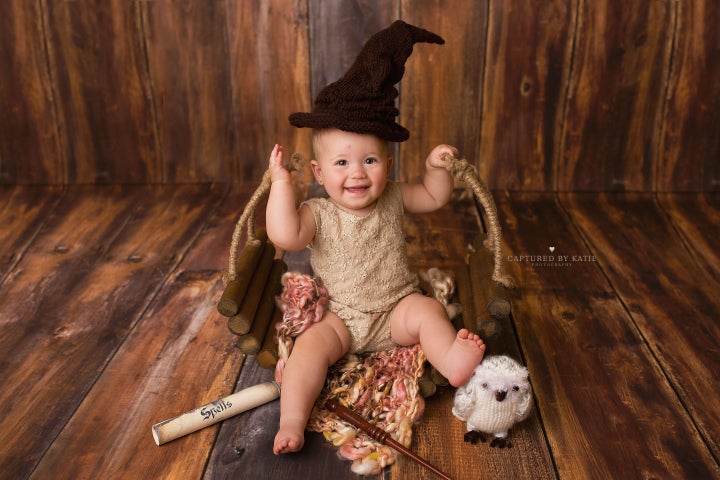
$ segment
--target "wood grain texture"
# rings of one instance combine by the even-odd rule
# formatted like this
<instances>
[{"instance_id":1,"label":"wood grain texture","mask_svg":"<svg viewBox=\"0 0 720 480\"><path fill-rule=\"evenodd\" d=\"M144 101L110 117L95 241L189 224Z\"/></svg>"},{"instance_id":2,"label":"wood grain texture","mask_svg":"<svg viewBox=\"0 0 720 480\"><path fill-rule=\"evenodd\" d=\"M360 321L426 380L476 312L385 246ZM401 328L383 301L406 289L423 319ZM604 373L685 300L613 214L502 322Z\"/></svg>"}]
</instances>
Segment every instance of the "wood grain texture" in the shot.
<instances>
[{"instance_id":1,"label":"wood grain texture","mask_svg":"<svg viewBox=\"0 0 720 480\"><path fill-rule=\"evenodd\" d=\"M720 423L720 413L716 407L715 395L720 393L720 387L717 382L720 369L720 358L716 353L720 338L720 307L717 303L718 284L707 279L662 210L657 207L654 198L645 196L619 196L609 195L586 197L578 194L561 197L581 231L585 240L593 250L602 251L601 267L612 283L619 297L627 307L635 325L653 353L660 360L675 391L692 416L693 421L715 456L720 455L720 443L713 433Z\"/></svg>"},{"instance_id":2,"label":"wood grain texture","mask_svg":"<svg viewBox=\"0 0 720 480\"><path fill-rule=\"evenodd\" d=\"M25 253L44 224L53 212L63 193L62 187L49 187L15 186L0 189L0 233L0 286L8 274L12 272Z\"/></svg>"},{"instance_id":3,"label":"wood grain texture","mask_svg":"<svg viewBox=\"0 0 720 480\"><path fill-rule=\"evenodd\" d=\"M360 52L364 44L372 35L385 28L398 18L399 1L395 0L376 2L369 0L356 0L341 2L327 2L320 0L308 0L308 21L310 30L311 92L313 100L323 87L337 80L344 75Z\"/></svg>"},{"instance_id":4,"label":"wood grain texture","mask_svg":"<svg viewBox=\"0 0 720 480\"><path fill-rule=\"evenodd\" d=\"M393 175L402 181L419 179L427 153L438 143L453 144L475 165L492 189L532 191L716 191L720 189L720 137L715 134L719 109L718 24L720 7L714 0L646 0L629 5L621 0L551 0L540 7L531 1L409 0L324 2L317 0L280 0L272 2L106 1L8 0L0 6L0 82L0 99L4 114L0 119L0 183L41 184L235 182L255 185L261 178L269 151L276 142L311 159L310 130L291 127L286 118L294 111L309 111L319 90L345 73L367 38L399 18L445 36L446 45L417 45L399 87L399 122L411 130L411 139L390 149L396 160ZM308 167L299 177L306 184L313 180Z\"/></svg>"},{"instance_id":5,"label":"wood grain texture","mask_svg":"<svg viewBox=\"0 0 720 480\"><path fill-rule=\"evenodd\" d=\"M603 190L648 191L653 188L653 170L657 155L656 134L660 124L670 59L675 12L672 0L627 3L619 0L583 1L579 5L573 62L563 123L563 143L557 165L557 189L563 191Z\"/></svg>"},{"instance_id":6,"label":"wood grain texture","mask_svg":"<svg viewBox=\"0 0 720 480\"><path fill-rule=\"evenodd\" d=\"M635 322L634 307L626 312L627 298L619 298L604 273L609 265L622 265L612 256L615 249L625 249L620 242L603 247L593 241L589 249L552 196L523 194L499 201L498 205L503 223L508 260L507 271L516 279L518 297L513 299L513 318L529 370L546 434L560 478L714 478L720 472L705 444L698 435L693 420L687 413ZM626 227L622 217L616 217L610 232L593 231L602 237L607 233L622 238ZM647 295L637 302L647 309L654 295ZM670 347L677 335L673 334L663 340ZM642 282L652 282L652 277L643 275Z\"/></svg>"},{"instance_id":7,"label":"wood grain texture","mask_svg":"<svg viewBox=\"0 0 720 480\"><path fill-rule=\"evenodd\" d=\"M483 308L484 313L489 313L491 317L500 319L505 318L509 315L511 311L510 294L509 289L498 283L492 280L495 259L493 253L485 246L488 241L488 237L484 234L476 237L473 243L473 247L468 259L469 268L472 287L475 292L481 292L479 296L482 297L485 304ZM482 306L479 302L477 306L479 310Z\"/></svg>"},{"instance_id":8,"label":"wood grain texture","mask_svg":"<svg viewBox=\"0 0 720 480\"><path fill-rule=\"evenodd\" d=\"M423 214L406 214L404 218L404 230L410 258L411 266L419 270L434 267L439 267L450 272L457 268L466 267L465 261L469 246L480 230L480 219L474 205L463 192L456 192L447 205L434 212Z\"/></svg>"},{"instance_id":9,"label":"wood grain texture","mask_svg":"<svg viewBox=\"0 0 720 480\"><path fill-rule=\"evenodd\" d=\"M29 2L25 0L8 0L0 3L0 102L3 111L0 117L0 183L36 183L59 184L64 182L64 167L66 160L62 147L55 110L56 100L47 60L47 54L44 35L45 2L41 0Z\"/></svg>"},{"instance_id":10,"label":"wood grain texture","mask_svg":"<svg viewBox=\"0 0 720 480\"><path fill-rule=\"evenodd\" d=\"M0 315L3 319L0 349L3 353L1 374L7 387L1 393L3 403L16 411L16 415L3 417L0 423L2 471L15 478L25 478L32 470L44 451L63 426L97 374L98 365L88 361L88 369L81 358L92 349L92 345L86 344L83 352L83 341L89 331L97 342L99 331L95 329L98 315L86 312L77 319L74 315L82 302L82 289L74 292L76 301L67 302L77 283L88 285L83 279L89 270L82 265L92 265L124 227L138 203L138 195L122 195L116 189L97 196L77 191L69 193L17 268L17 274L3 284L3 298ZM63 371L68 371L77 381L69 382ZM40 350L44 352L39 361L36 353ZM109 341L112 334L106 331Z\"/></svg>"},{"instance_id":11,"label":"wood grain texture","mask_svg":"<svg viewBox=\"0 0 720 480\"><path fill-rule=\"evenodd\" d=\"M460 304L462 308L461 314L457 317L453 319L453 323L457 330L464 327L473 332L478 332L480 323L488 319L487 303L483 298L478 298L483 293L472 288L469 266L465 267L461 266L453 269L452 274L456 284L456 299Z\"/></svg>"},{"instance_id":12,"label":"wood grain texture","mask_svg":"<svg viewBox=\"0 0 720 480\"><path fill-rule=\"evenodd\" d=\"M291 153L297 151L311 159L310 136L308 131L302 131L291 126L287 119L290 113L301 110L306 111L311 107L310 89L308 21L306 2L298 0L284 0L271 2L227 2L227 11L230 73L232 86L233 123L231 127L234 141L233 156L234 180L247 184L258 184L267 167L269 155L275 143L284 145L288 160ZM309 178L309 169L303 178Z\"/></svg>"},{"instance_id":13,"label":"wood grain texture","mask_svg":"<svg viewBox=\"0 0 720 480\"><path fill-rule=\"evenodd\" d=\"M658 201L669 217L682 239L685 247L689 252L698 268L704 271L708 278L720 286L720 238L717 234L720 229L720 196L716 193L698 193L694 194L658 194ZM700 283L706 279L698 279Z\"/></svg>"},{"instance_id":14,"label":"wood grain texture","mask_svg":"<svg viewBox=\"0 0 720 480\"><path fill-rule=\"evenodd\" d=\"M454 478L462 479L478 477L479 472L498 471L505 472L509 478L555 478L552 463L538 419L534 418L514 429L511 435L514 447L505 451L490 448L487 444L472 445L463 441L466 428L464 423L452 416L452 411L454 388L445 388L427 400L425 412L420 423L414 426L412 450ZM466 267L465 262L468 246L477 235L480 228L479 218L471 201L457 199L440 211L424 215L406 215L405 227L408 234L408 253L418 268L438 267L449 272ZM485 337L488 347L488 354L508 354L520 360L520 354L513 340L513 331L507 319L491 338ZM409 460L400 458L397 465L389 469L389 478L398 479L433 478L431 474ZM414 237L412 232L424 232L419 237Z\"/></svg>"},{"instance_id":15,"label":"wood grain texture","mask_svg":"<svg viewBox=\"0 0 720 480\"><path fill-rule=\"evenodd\" d=\"M400 4L398 0L388 0L381 2L369 0L357 0L338 2L328 2L320 0L308 0L310 95L313 102L321 89L342 77L350 67L366 42L372 35L385 28L400 17ZM397 158L398 152L397 144L390 144L391 155ZM309 104L307 109L299 109L294 111L309 111L313 104ZM309 129L299 129L305 135L309 135ZM393 166L393 172L397 171L397 161ZM313 152L308 149L308 155Z\"/></svg>"},{"instance_id":16,"label":"wood grain texture","mask_svg":"<svg viewBox=\"0 0 720 480\"><path fill-rule=\"evenodd\" d=\"M449 144L458 148L460 157L467 158L471 164L480 165L480 152L479 148L482 111L482 77L485 66L485 41L487 26L487 2L457 1L426 2L406 0L402 2L403 20L436 33L447 42L442 46L434 44L417 44L412 55L406 63L406 70L404 78L400 85L400 123L410 131L410 139L401 145L398 169L398 178L404 181L419 181L425 172L425 160L432 149L439 144Z\"/></svg>"},{"instance_id":17,"label":"wood grain texture","mask_svg":"<svg viewBox=\"0 0 720 480\"><path fill-rule=\"evenodd\" d=\"M186 2L140 2L144 40L147 51L149 74L152 80L152 92L156 114L158 135L161 140L161 151L158 157L162 159L163 181L168 183L187 182L233 181L232 123L231 80L229 73L229 58L227 40L226 1L196 1Z\"/></svg>"},{"instance_id":18,"label":"wood grain texture","mask_svg":"<svg viewBox=\"0 0 720 480\"><path fill-rule=\"evenodd\" d=\"M11 280L4 283L0 316L3 320L0 350L3 354L0 373L6 386L0 394L2 404L14 409L17 414L0 418L0 455L2 472L14 478L22 478L28 474L76 409L98 377L115 350L127 335L167 276L177 264L205 221L207 210L219 201L223 193L207 185L158 189L76 188L68 193L16 268Z\"/></svg>"},{"instance_id":19,"label":"wood grain texture","mask_svg":"<svg viewBox=\"0 0 720 480\"><path fill-rule=\"evenodd\" d=\"M452 415L454 388L441 388L438 393L426 400L426 408L421 421L414 426L412 450L454 478L459 479L482 478L490 477L489 472L500 472L508 478L525 479L551 479L556 477L549 449L537 413L512 429L509 437L513 445L511 449L495 449L484 443L473 445L464 442L463 437L467 429L465 424ZM468 246L477 235L469 235L479 230L479 221L471 222L472 203L466 200L455 202L451 211L444 210L428 215L418 215L406 216L406 224L410 225L409 231L425 231L423 238L414 238L409 244L409 254L416 262L445 269L459 261L464 269L465 254ZM510 318L481 321L479 330L487 346L486 355L508 355L522 362L522 356L514 337L514 333ZM437 478L406 458L401 458L396 466L390 468L388 477L393 480L428 479ZM449 256L442 255L441 244L448 248ZM479 315L487 319L487 311Z\"/></svg>"},{"instance_id":20,"label":"wood grain texture","mask_svg":"<svg viewBox=\"0 0 720 480\"><path fill-rule=\"evenodd\" d=\"M175 478L356 478L320 434L309 434L302 454L276 457L270 451L278 420L277 401L158 448L152 440L151 425L242 387L272 378L272 372L259 369L252 357L244 358L232 344L235 340L213 308L222 291L217 276L225 268L233 225L252 188L235 186L228 197L226 189L209 186L36 188L0 186L0 249L19 251L0 286L0 401L6 414L0 419L0 472L9 478ZM532 416L511 431L511 451L463 443L464 425L451 415L452 389L442 390L429 400L423 420L414 428L412 449L460 478L720 478L716 441L720 427L717 398L717 258L720 203L716 194L620 195L597 194L560 196L516 192L496 197L505 240L506 268L519 285L512 293L513 312L507 320L482 322L479 329L491 354L508 354L528 364L537 402ZM470 201L455 199L446 210L405 219L415 267L465 268L465 247L479 232L478 214ZM402 459L378 478L433 478ZM292 268L307 269L307 251L285 256ZM553 261L526 258L553 254Z\"/></svg>"},{"instance_id":21,"label":"wood grain texture","mask_svg":"<svg viewBox=\"0 0 720 480\"><path fill-rule=\"evenodd\" d=\"M482 127L480 149L475 163L481 176L492 190L529 190L550 191L555 189L555 170L561 139L563 110L571 62L573 38L578 5L575 0L557 0L543 3L542 7L532 0L513 1L490 1L484 79L482 86Z\"/></svg>"},{"instance_id":22,"label":"wood grain texture","mask_svg":"<svg viewBox=\"0 0 720 480\"><path fill-rule=\"evenodd\" d=\"M234 345L236 337L226 330L226 319L215 310L215 304L222 291L220 271L226 267L229 243L236 214L236 205L246 202L250 194L249 189L235 189L218 210L210 215L200 234L131 333L114 356L103 373L33 474L37 479L55 475L68 478L200 478L217 435L218 427L209 427L159 447L153 443L151 425L232 393L244 357ZM113 409L104 409L102 414L97 413L98 405L113 405ZM75 462L66 462L68 454L82 460Z\"/></svg>"},{"instance_id":23,"label":"wood grain texture","mask_svg":"<svg viewBox=\"0 0 720 480\"><path fill-rule=\"evenodd\" d=\"M163 180L151 91L139 27L140 22L139 3L122 0L111 0L91 5L83 1L51 2L47 9L47 35L51 74L56 84L59 117L58 122L65 159L65 183L158 183Z\"/></svg>"},{"instance_id":24,"label":"wood grain texture","mask_svg":"<svg viewBox=\"0 0 720 480\"><path fill-rule=\"evenodd\" d=\"M212 454L209 458L204 478L208 479L263 478L273 479L326 478L331 479L358 478L348 470L350 464L339 459L336 450L321 434L306 431L304 448L298 453L275 456L272 451L274 438L279 424L279 401L274 401L238 416L226 420L221 426ZM236 390L273 379L273 371L260 368L252 357L248 357L237 383Z\"/></svg>"},{"instance_id":25,"label":"wood grain texture","mask_svg":"<svg viewBox=\"0 0 720 480\"><path fill-rule=\"evenodd\" d=\"M720 62L717 57L720 46L720 31L716 28L720 21L720 4L712 0L698 0L691 2L677 2L677 17L672 65L667 96L668 102L660 139L662 149L659 154L656 178L658 191L720 191L720 136L717 132L720 124Z\"/></svg>"},{"instance_id":26,"label":"wood grain texture","mask_svg":"<svg viewBox=\"0 0 720 480\"><path fill-rule=\"evenodd\" d=\"M545 442L539 420L535 414L512 429L509 437L514 447L507 449L492 448L486 443L472 444L464 442L463 437L466 431L466 425L452 415L454 388L444 388L426 401L426 409L421 422L414 427L412 450L455 479L491 478L497 475L515 479L552 479L556 478L548 448ZM393 480L435 480L436 476L404 457L399 459L397 464L391 467L386 478Z\"/></svg>"},{"instance_id":27,"label":"wood grain texture","mask_svg":"<svg viewBox=\"0 0 720 480\"><path fill-rule=\"evenodd\" d=\"M222 284L216 270L182 271L171 279L139 325L133 331L103 373L102 380L96 383L33 473L34 478L48 478L54 475L77 478L142 478L199 478L213 443L217 428L208 428L160 447L155 446L151 433L151 425L230 394L243 357L227 334L224 318L214 309L214 297L220 292ZM66 460L69 454L81 460L72 462Z\"/></svg>"}]
</instances>

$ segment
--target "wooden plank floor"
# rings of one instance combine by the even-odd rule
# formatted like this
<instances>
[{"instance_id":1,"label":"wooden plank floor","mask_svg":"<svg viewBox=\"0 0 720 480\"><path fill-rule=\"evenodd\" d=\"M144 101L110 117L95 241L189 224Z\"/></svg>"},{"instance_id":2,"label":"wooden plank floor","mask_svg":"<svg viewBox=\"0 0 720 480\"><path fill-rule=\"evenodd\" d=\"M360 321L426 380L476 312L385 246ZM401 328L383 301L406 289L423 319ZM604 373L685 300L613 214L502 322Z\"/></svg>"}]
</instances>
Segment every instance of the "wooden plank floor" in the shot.
<instances>
[{"instance_id":1,"label":"wooden plank floor","mask_svg":"<svg viewBox=\"0 0 720 480\"><path fill-rule=\"evenodd\" d=\"M356 478L320 434L309 434L302 453L274 457L270 448L278 418L277 401L159 447L153 442L150 425L272 377L239 351L215 305L223 288L219 274L226 266L228 244L236 218L252 192L250 188L221 185L182 185L178 186L47 187L7 186L0 188L0 400L0 478L124 478L238 479ZM445 389L429 399L422 422L414 428L413 449L457 479L502 478L536 479L637 478L720 479L720 194L508 194L495 195L503 228L507 270L519 286L512 292L513 314L507 321L484 320L480 326L491 353L506 353L522 360L530 370L537 405L531 417L512 431L513 449L463 444L464 426L450 414L453 390ZM408 218L406 225L411 254L418 268L439 266L462 276L467 246L481 230L473 202L459 200L436 214ZM411 462L403 459L379 476L385 480L434 478ZM292 267L304 267L306 255L287 258Z\"/></svg>"}]
</instances>

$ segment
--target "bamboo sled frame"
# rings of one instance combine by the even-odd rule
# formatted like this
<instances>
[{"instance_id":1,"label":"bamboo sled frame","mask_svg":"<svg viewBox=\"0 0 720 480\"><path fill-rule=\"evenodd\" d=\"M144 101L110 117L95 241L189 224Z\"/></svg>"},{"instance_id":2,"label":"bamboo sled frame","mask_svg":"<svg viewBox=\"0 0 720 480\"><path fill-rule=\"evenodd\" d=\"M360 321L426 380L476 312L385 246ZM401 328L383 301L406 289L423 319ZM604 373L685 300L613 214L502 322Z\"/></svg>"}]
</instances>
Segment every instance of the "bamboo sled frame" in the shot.
<instances>
[{"instance_id":1,"label":"bamboo sled frame","mask_svg":"<svg viewBox=\"0 0 720 480\"><path fill-rule=\"evenodd\" d=\"M273 326L279 321L281 314L273 299L279 293L280 277L288 268L281 259L274 259L275 249L268 239L265 230L255 230L255 214L261 199L268 194L271 186L270 173L266 171L260 184L249 200L235 226L230 247L228 269L223 274L224 290L217 307L219 312L228 318L228 329L238 336L238 346L245 354L256 355L256 359L263 368L273 368L278 358ZM495 202L487 186L479 177L475 168L464 160L445 153L442 158L448 171L455 181L465 184L483 208L486 217L487 236L476 241L468 258L470 292L461 292L461 302L467 310L462 316L463 324L455 327L477 331L479 308L474 297L485 298L487 311L494 318L506 318L510 311L510 304L507 289L513 287L513 281L510 276L503 273L502 235ZM291 171L301 171L304 164L303 156L295 152L286 167ZM240 254L240 246L243 230L247 232L245 246ZM483 281L489 274L491 281Z\"/></svg>"}]
</instances>

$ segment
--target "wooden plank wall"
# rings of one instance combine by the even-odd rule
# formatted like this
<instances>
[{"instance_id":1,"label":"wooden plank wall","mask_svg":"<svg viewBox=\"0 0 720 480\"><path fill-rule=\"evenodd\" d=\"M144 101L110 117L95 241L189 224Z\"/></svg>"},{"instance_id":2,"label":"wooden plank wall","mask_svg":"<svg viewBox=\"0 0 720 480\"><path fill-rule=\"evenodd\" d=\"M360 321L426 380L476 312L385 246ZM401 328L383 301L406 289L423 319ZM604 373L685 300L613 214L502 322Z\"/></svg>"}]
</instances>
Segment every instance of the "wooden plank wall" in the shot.
<instances>
[{"instance_id":1,"label":"wooden plank wall","mask_svg":"<svg viewBox=\"0 0 720 480\"><path fill-rule=\"evenodd\" d=\"M400 179L416 178L429 149L440 141L457 145L462 154L473 161L492 189L531 191L720 191L720 64L717 60L720 43L720 4L715 0L642 0L484 0L407 0L322 2L318 0L281 0L250 2L238 0L73 0L6 0L0 3L0 184L259 182L271 145L280 141L288 149L310 154L308 131L293 129L285 120L292 111L308 110L318 89L343 74L367 37L399 17L444 36L447 45L417 45L400 88L401 121L412 133L411 139L397 148Z\"/></svg>"}]
</instances>

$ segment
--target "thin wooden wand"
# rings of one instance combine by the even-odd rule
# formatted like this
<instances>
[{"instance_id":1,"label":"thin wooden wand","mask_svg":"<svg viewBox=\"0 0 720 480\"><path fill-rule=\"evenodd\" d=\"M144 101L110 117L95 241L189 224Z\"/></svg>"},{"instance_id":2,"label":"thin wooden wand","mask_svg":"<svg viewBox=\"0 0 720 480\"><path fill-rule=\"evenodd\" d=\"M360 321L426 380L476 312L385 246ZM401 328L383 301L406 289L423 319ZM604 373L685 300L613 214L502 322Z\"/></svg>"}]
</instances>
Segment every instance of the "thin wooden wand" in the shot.
<instances>
[{"instance_id":1,"label":"thin wooden wand","mask_svg":"<svg viewBox=\"0 0 720 480\"><path fill-rule=\"evenodd\" d=\"M325 406L329 411L335 413L340 419L344 420L368 434L374 439L391 447L405 455L417 463L444 479L449 480L453 480L449 476L393 439L388 432L386 432L379 427L370 423L357 413L340 404L337 400L332 398L327 400Z\"/></svg>"}]
</instances>

